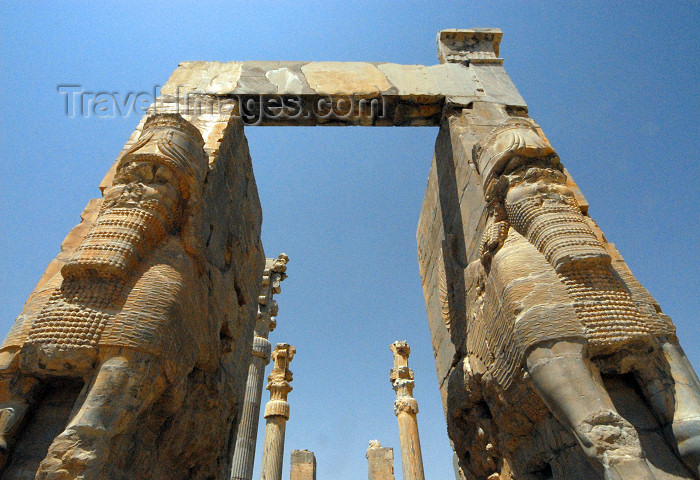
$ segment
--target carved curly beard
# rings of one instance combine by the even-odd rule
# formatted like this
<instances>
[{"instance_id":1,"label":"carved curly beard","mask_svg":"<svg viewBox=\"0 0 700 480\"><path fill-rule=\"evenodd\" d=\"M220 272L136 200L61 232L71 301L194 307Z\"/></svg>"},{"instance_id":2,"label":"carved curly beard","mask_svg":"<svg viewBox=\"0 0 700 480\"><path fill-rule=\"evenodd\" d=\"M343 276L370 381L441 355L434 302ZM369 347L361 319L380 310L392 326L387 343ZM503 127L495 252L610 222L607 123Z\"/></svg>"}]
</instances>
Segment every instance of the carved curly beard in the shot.
<instances>
[{"instance_id":1,"label":"carved curly beard","mask_svg":"<svg viewBox=\"0 0 700 480\"><path fill-rule=\"evenodd\" d=\"M103 277L117 277L124 278L145 258L149 251L164 239L172 229L173 221L172 214L163 202L156 200L147 200L139 203L137 207L114 206L115 202L109 205L104 205L94 225L74 254L70 261L65 264L62 271L65 278L75 278L93 274Z\"/></svg>"},{"instance_id":2,"label":"carved curly beard","mask_svg":"<svg viewBox=\"0 0 700 480\"><path fill-rule=\"evenodd\" d=\"M613 274L610 269L611 259L605 248L595 235L576 205L542 197L532 196L505 206L508 217L513 226L539 250L556 270L574 302L574 308L586 331L591 354L596 355L612 353L625 344L649 335L650 329L634 303L628 290Z\"/></svg>"},{"instance_id":3,"label":"carved curly beard","mask_svg":"<svg viewBox=\"0 0 700 480\"><path fill-rule=\"evenodd\" d=\"M605 249L586 222L577 205L572 205L562 202L533 196L525 198L517 202L505 204L508 219L515 229L528 239L546 258L558 273L589 263L609 265L610 257Z\"/></svg>"}]
</instances>

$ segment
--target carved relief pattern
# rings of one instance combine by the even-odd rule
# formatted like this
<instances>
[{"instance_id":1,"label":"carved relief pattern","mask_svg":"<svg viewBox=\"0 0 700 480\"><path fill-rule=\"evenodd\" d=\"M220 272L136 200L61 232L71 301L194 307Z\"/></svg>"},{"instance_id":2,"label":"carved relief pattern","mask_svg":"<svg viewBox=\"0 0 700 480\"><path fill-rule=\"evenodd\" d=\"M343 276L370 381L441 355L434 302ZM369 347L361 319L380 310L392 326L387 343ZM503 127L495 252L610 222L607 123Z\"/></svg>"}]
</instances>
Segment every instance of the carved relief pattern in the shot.
<instances>
[{"instance_id":1,"label":"carved relief pattern","mask_svg":"<svg viewBox=\"0 0 700 480\"><path fill-rule=\"evenodd\" d=\"M448 429L462 464L474 478L530 478L545 473L547 478L568 478L564 470L587 476L595 469L605 470L605 478L656 478L647 467L658 453L647 447L637 425L622 413L618 395L637 389L641 398L625 397L625 402L647 402L661 421L654 434L665 435L670 444L697 437L698 385L685 379L695 376L677 361L683 357L671 322L634 278L622 260L578 203L575 188L546 139L530 119L511 117L480 140L473 148L473 162L481 185L470 185L477 192L483 188L486 221L480 236L479 259L471 262L465 272L467 354L463 358L463 378L448 387ZM673 452L690 468L697 470L696 446L665 453L671 464ZM674 378L676 388L661 387L663 377ZM465 397L455 395L450 406L449 394L464 387Z\"/></svg>"},{"instance_id":2,"label":"carved relief pattern","mask_svg":"<svg viewBox=\"0 0 700 480\"><path fill-rule=\"evenodd\" d=\"M86 285L77 280L66 280L52 295L43 310L39 313L28 334L27 343L55 345L60 348L77 347L97 347L102 333L111 315L110 311L118 305L122 292L122 283L115 281L90 283Z\"/></svg>"},{"instance_id":3,"label":"carved relief pattern","mask_svg":"<svg viewBox=\"0 0 700 480\"><path fill-rule=\"evenodd\" d=\"M293 375L289 368L289 364L292 360L296 352L295 347L285 343L278 343L271 355L274 363L274 366L268 378L268 384L267 388L270 392L271 399L269 403L271 411L269 413L266 405L265 415L266 419L270 415L283 414L281 413L276 413L279 409L275 402L280 402L287 404L286 400L288 395L293 389L290 384L293 379ZM288 406L285 415L288 419Z\"/></svg>"},{"instance_id":4,"label":"carved relief pattern","mask_svg":"<svg viewBox=\"0 0 700 480\"><path fill-rule=\"evenodd\" d=\"M606 345L613 344L618 344L637 335L649 335L651 331L650 326L645 322L645 318L641 315L626 289L613 276L609 269L599 266L595 266L585 270L573 271L566 275L562 275L562 279L566 286L569 293L575 300L574 307L586 330L589 343L594 352Z\"/></svg>"},{"instance_id":5,"label":"carved relief pattern","mask_svg":"<svg viewBox=\"0 0 700 480\"><path fill-rule=\"evenodd\" d=\"M89 268L99 270L102 274L121 276L135 267L148 251L167 235L169 226L172 222L170 214L163 205L155 201L146 201L139 204L139 208L114 208L107 202L103 205L101 214L96 223L76 251L73 258L65 265L62 271L65 277L77 276L81 270Z\"/></svg>"},{"instance_id":6,"label":"carved relief pattern","mask_svg":"<svg viewBox=\"0 0 700 480\"><path fill-rule=\"evenodd\" d=\"M574 308L584 329L593 354L611 353L622 344L656 335L673 332L671 327L649 319L640 313L628 288L612 273L610 255L592 230L570 190L565 185L566 179L556 154L537 132L532 123L525 119L512 119L496 129L474 148L474 162L482 175L486 199L492 203L492 218L483 235L481 250L482 263L488 267L492 255L501 247L509 224L526 238L544 257L557 273L574 303ZM497 214L501 207L505 209L505 220Z\"/></svg>"},{"instance_id":7,"label":"carved relief pattern","mask_svg":"<svg viewBox=\"0 0 700 480\"><path fill-rule=\"evenodd\" d=\"M451 331L452 325L450 302L450 296L453 294L447 284L447 278L445 268L445 261L443 252L443 248L438 248L438 255L436 269L437 280L439 292L439 297L441 305L441 311L444 322L448 330L448 332Z\"/></svg>"},{"instance_id":8,"label":"carved relief pattern","mask_svg":"<svg viewBox=\"0 0 700 480\"><path fill-rule=\"evenodd\" d=\"M584 254L587 258L599 257L607 259L608 255L600 241L594 235L573 198L568 199L573 205L559 202L539 201L534 198L528 198L514 204L506 203L505 208L510 222L520 233L525 232L528 239L545 257L555 268L559 272L567 266L569 260Z\"/></svg>"}]
</instances>

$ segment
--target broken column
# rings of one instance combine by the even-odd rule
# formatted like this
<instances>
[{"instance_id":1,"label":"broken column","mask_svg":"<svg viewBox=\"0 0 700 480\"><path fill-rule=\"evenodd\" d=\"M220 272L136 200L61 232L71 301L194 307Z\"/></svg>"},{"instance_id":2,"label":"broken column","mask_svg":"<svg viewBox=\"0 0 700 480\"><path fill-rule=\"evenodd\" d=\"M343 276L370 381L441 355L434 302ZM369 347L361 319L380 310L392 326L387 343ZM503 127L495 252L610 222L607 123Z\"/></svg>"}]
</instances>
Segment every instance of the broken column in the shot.
<instances>
[{"instance_id":1,"label":"broken column","mask_svg":"<svg viewBox=\"0 0 700 480\"><path fill-rule=\"evenodd\" d=\"M278 310L278 304L272 297L281 291L280 284L286 277L286 265L289 260L287 254L281 253L277 259L267 258L262 280L261 292L258 298L258 312L255 328L251 360L250 362L242 413L239 425L232 465L231 480L248 480L252 479L263 383L264 371L270 360L271 346L268 338L269 334L276 326L276 317Z\"/></svg>"},{"instance_id":2,"label":"broken column","mask_svg":"<svg viewBox=\"0 0 700 480\"><path fill-rule=\"evenodd\" d=\"M293 450L291 453L291 461L290 480L316 480L316 460L313 452L306 450Z\"/></svg>"},{"instance_id":3,"label":"broken column","mask_svg":"<svg viewBox=\"0 0 700 480\"><path fill-rule=\"evenodd\" d=\"M397 396L394 406L394 411L398 419L403 475L403 480L424 480L424 474L421 449L417 423L418 403L413 397L414 379L413 371L408 367L408 357L410 353L410 346L404 341L396 341L389 347L394 355L394 366L390 374L390 379Z\"/></svg>"},{"instance_id":4,"label":"broken column","mask_svg":"<svg viewBox=\"0 0 700 480\"><path fill-rule=\"evenodd\" d=\"M382 447L380 442L377 440L370 441L366 456L368 460L368 480L395 480L393 462L394 464L393 452L393 448L387 447Z\"/></svg>"},{"instance_id":5,"label":"broken column","mask_svg":"<svg viewBox=\"0 0 700 480\"><path fill-rule=\"evenodd\" d=\"M292 373L289 369L289 364L296 353L295 347L285 343L278 343L271 355L274 362L274 366L268 378L268 384L267 388L270 392L270 399L265 408L264 416L267 422L266 426L260 480L281 480L284 449L284 443L286 423L289 418L289 405L286 397L291 390Z\"/></svg>"}]
</instances>

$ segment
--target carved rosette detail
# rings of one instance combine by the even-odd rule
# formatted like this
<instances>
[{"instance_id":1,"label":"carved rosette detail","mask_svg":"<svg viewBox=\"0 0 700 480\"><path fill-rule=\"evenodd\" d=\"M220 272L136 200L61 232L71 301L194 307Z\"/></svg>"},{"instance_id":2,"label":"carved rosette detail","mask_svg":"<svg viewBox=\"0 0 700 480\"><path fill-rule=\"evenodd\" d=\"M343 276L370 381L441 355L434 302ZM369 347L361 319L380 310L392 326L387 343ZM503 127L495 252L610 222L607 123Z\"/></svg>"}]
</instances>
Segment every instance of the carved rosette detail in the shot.
<instances>
[{"instance_id":1,"label":"carved rosette detail","mask_svg":"<svg viewBox=\"0 0 700 480\"><path fill-rule=\"evenodd\" d=\"M401 412L405 412L410 414L415 415L419 412L417 401L413 398L399 398L395 400L394 405L394 413L398 416Z\"/></svg>"}]
</instances>

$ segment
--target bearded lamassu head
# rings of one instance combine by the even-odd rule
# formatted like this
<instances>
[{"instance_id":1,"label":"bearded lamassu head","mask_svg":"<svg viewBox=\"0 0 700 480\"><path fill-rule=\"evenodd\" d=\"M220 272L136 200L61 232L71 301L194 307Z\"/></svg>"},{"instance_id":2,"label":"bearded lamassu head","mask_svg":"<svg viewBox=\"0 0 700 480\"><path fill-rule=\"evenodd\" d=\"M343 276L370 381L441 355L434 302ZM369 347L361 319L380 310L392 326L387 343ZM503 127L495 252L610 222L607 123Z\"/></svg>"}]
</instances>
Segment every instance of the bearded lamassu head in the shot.
<instances>
[{"instance_id":1,"label":"bearded lamassu head","mask_svg":"<svg viewBox=\"0 0 700 480\"><path fill-rule=\"evenodd\" d=\"M203 148L204 143L198 129L177 114L158 114L147 118L139 139L124 155L118 165L112 185L105 190L103 204L94 225L72 257L62 268L63 278L77 278L87 276L96 276L104 278L125 278L150 252L168 236L181 234L186 253L194 255L197 249L198 222L201 218L202 188L207 169L207 158Z\"/></svg>"},{"instance_id":2,"label":"bearded lamassu head","mask_svg":"<svg viewBox=\"0 0 700 480\"><path fill-rule=\"evenodd\" d=\"M535 126L529 119L513 119L498 127L475 146L473 153L474 163L481 174L486 199L494 209L502 209L510 225L533 244L559 273L591 263L606 266L610 261L609 255L590 227L580 209L573 192L566 184L566 177L558 157L547 141L540 135Z\"/></svg>"}]
</instances>

